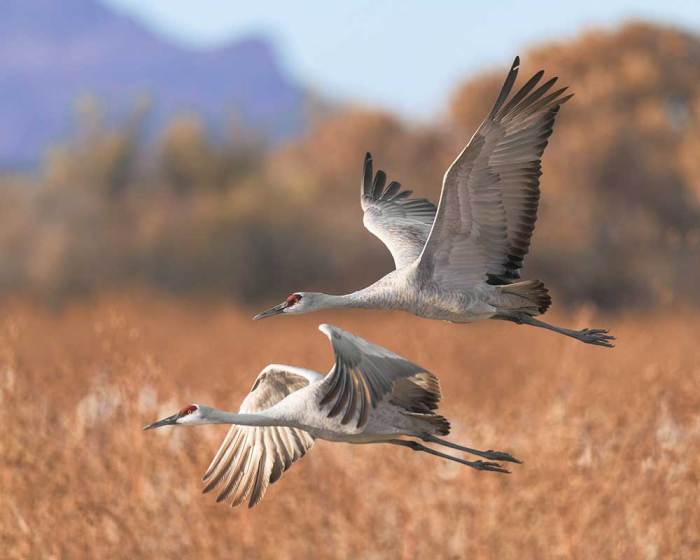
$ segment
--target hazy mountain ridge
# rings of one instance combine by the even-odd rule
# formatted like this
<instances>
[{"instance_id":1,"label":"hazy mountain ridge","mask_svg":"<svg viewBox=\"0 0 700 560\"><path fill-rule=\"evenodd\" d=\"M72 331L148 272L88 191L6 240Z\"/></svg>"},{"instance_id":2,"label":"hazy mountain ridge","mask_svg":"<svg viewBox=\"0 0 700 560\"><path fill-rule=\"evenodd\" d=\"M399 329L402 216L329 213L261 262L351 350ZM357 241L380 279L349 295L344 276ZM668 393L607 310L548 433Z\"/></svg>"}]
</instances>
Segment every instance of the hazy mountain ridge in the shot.
<instances>
[{"instance_id":1,"label":"hazy mountain ridge","mask_svg":"<svg viewBox=\"0 0 700 560\"><path fill-rule=\"evenodd\" d=\"M0 135L0 161L11 164L35 162L52 142L61 138L70 128L75 101L80 95L92 93L106 100L110 109L122 110L146 93L153 102L153 124L158 126L178 112L195 111L211 122L221 121L235 115L251 126L275 138L283 137L298 129L301 125L304 96L302 89L285 75L269 42L262 38L252 38L211 50L186 49L154 34L135 21L93 0L10 0L5 3L0 25Z\"/></svg>"}]
</instances>

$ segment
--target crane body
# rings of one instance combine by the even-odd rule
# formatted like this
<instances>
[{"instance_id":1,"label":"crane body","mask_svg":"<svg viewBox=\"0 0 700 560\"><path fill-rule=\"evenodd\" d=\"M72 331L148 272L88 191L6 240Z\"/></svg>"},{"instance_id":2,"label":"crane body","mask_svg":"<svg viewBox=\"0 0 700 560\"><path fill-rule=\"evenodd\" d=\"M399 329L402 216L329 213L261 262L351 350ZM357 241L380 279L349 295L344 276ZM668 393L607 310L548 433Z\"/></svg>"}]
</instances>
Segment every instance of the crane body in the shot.
<instances>
[{"instance_id":1,"label":"crane body","mask_svg":"<svg viewBox=\"0 0 700 560\"><path fill-rule=\"evenodd\" d=\"M307 313L323 309L349 307L406 311L420 317L464 323L495 319L544 328L589 344L611 347L614 339L606 329L570 329L549 324L535 317L546 312L552 302L549 293L541 280L521 280L520 273L534 231L540 196L541 159L561 106L573 96L563 88L552 91L556 77L540 84L544 71L538 72L511 96L520 63L517 56L492 109L466 146L445 173L439 204L435 205L423 198L415 198L396 181L388 183L384 171L373 172L372 156L368 153L364 159L361 189L364 226L385 244L394 258L395 269L367 288L345 295L333 295L314 292L293 292L281 303L255 316L260 319L281 314Z\"/></svg>"},{"instance_id":2,"label":"crane body","mask_svg":"<svg viewBox=\"0 0 700 560\"><path fill-rule=\"evenodd\" d=\"M421 367L383 348L336 327L322 324L319 328L330 339L336 360L328 374L288 365L270 364L262 370L237 413L198 404L188 405L176 413L146 426L146 430L174 425L231 424L231 428L204 476L205 493L219 487L218 502L230 498L236 506L247 499L251 508L261 500L269 484L278 480L282 473L309 450L316 439L353 444L391 444L430 454L482 471L509 473L498 461L521 463L507 452L473 449L441 438L450 432L450 423L436 412L441 396L438 379ZM466 460L427 446L420 442L426 442L482 457L487 460Z\"/></svg>"}]
</instances>

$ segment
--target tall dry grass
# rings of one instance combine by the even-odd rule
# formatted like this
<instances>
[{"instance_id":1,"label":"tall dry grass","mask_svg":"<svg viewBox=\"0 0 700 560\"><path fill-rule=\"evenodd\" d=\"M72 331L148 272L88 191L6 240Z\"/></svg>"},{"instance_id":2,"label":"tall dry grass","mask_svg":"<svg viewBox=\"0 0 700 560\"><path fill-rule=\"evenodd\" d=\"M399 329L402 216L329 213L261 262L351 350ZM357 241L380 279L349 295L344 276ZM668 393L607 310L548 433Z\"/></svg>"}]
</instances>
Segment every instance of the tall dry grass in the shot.
<instances>
[{"instance_id":1,"label":"tall dry grass","mask_svg":"<svg viewBox=\"0 0 700 560\"><path fill-rule=\"evenodd\" d=\"M697 345L700 315L656 315L595 322L584 313L556 319L572 324L609 323L620 339L615 351L589 347L542 331L505 324L457 326L397 315L362 312L286 318L257 323L233 307L110 297L49 312L19 302L2 304L0 311L0 542L3 558L506 558L699 558L700 550L698 475L700 471L700 356ZM477 472L406 450L379 446L348 446L320 442L273 487L257 509L232 509L200 494L199 480L226 427L167 429L144 433L141 426L192 401L235 408L259 370L269 362L288 362L326 369L332 360L326 339L314 329L320 321L334 322L427 366L440 376L445 396L443 410L453 423L452 439L476 446L509 450L526 461L509 476Z\"/></svg>"}]
</instances>

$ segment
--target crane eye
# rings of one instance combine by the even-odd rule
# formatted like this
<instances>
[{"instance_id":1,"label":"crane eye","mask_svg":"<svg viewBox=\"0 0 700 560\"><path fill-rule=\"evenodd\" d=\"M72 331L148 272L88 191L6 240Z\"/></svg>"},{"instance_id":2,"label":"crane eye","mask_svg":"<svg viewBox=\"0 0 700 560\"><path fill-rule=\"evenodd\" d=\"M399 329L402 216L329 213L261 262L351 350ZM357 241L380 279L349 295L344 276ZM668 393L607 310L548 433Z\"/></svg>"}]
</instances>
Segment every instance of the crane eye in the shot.
<instances>
[{"instance_id":1,"label":"crane eye","mask_svg":"<svg viewBox=\"0 0 700 560\"><path fill-rule=\"evenodd\" d=\"M197 408L194 404L184 408L180 411L179 415L181 416L185 416L193 413L193 412L197 410Z\"/></svg>"},{"instance_id":2,"label":"crane eye","mask_svg":"<svg viewBox=\"0 0 700 560\"><path fill-rule=\"evenodd\" d=\"M298 294L290 294L286 299L286 303L287 303L289 307L297 303L302 299L302 296Z\"/></svg>"}]
</instances>

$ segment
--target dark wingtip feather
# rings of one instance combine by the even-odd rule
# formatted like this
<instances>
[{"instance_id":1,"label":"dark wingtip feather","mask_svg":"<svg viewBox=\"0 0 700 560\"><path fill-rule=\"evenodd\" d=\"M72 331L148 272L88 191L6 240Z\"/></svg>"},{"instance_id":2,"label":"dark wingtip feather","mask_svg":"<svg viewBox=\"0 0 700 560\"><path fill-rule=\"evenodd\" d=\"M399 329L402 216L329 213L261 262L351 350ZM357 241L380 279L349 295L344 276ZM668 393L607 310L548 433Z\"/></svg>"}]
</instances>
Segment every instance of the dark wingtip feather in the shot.
<instances>
[{"instance_id":1,"label":"dark wingtip feather","mask_svg":"<svg viewBox=\"0 0 700 560\"><path fill-rule=\"evenodd\" d=\"M575 94L573 93L571 93L563 97L559 100L558 105L561 105L565 103L571 99Z\"/></svg>"},{"instance_id":2,"label":"dark wingtip feather","mask_svg":"<svg viewBox=\"0 0 700 560\"><path fill-rule=\"evenodd\" d=\"M498 113L508 97L516 80L520 63L519 56L516 56L512 66L506 78L496 101L489 115L489 119L493 119L496 114Z\"/></svg>"},{"instance_id":3,"label":"dark wingtip feather","mask_svg":"<svg viewBox=\"0 0 700 560\"><path fill-rule=\"evenodd\" d=\"M569 87L563 87L538 100L523 111L524 115L532 114L545 108L554 105L558 107L561 105L561 96Z\"/></svg>"},{"instance_id":4,"label":"dark wingtip feather","mask_svg":"<svg viewBox=\"0 0 700 560\"><path fill-rule=\"evenodd\" d=\"M362 196L366 202L371 201L378 203L392 203L400 205L410 209L415 212L435 212L436 208L434 204L425 199L412 199L408 198L414 193L410 190L401 190L403 187L399 181L392 181L386 186L387 176L385 172L381 170L377 170L376 174L373 174L373 164L371 154L368 152L365 157L364 163L362 183Z\"/></svg>"},{"instance_id":5,"label":"dark wingtip feather","mask_svg":"<svg viewBox=\"0 0 700 560\"><path fill-rule=\"evenodd\" d=\"M551 78L543 84L528 96L514 108L514 112L518 112L523 111L532 106L542 98L552 87L557 82L558 78L557 76Z\"/></svg>"},{"instance_id":6,"label":"dark wingtip feather","mask_svg":"<svg viewBox=\"0 0 700 560\"><path fill-rule=\"evenodd\" d=\"M376 173L372 187L372 198L379 198L384 190L387 178L386 173L379 169Z\"/></svg>"},{"instance_id":7,"label":"dark wingtip feather","mask_svg":"<svg viewBox=\"0 0 700 560\"><path fill-rule=\"evenodd\" d=\"M525 85L521 87L519 91L511 98L498 114L498 118L502 118L508 114L515 107L531 92L543 76L544 74L544 70L540 70L531 77Z\"/></svg>"},{"instance_id":8,"label":"dark wingtip feather","mask_svg":"<svg viewBox=\"0 0 700 560\"><path fill-rule=\"evenodd\" d=\"M372 156L370 152L367 152L364 159L363 166L363 173L362 177L361 190L363 195L368 196L371 194L370 190L372 186L373 174Z\"/></svg>"},{"instance_id":9,"label":"dark wingtip feather","mask_svg":"<svg viewBox=\"0 0 700 560\"><path fill-rule=\"evenodd\" d=\"M399 182L395 181L391 181L382 194L382 198L389 200L400 191L401 186Z\"/></svg>"}]
</instances>

